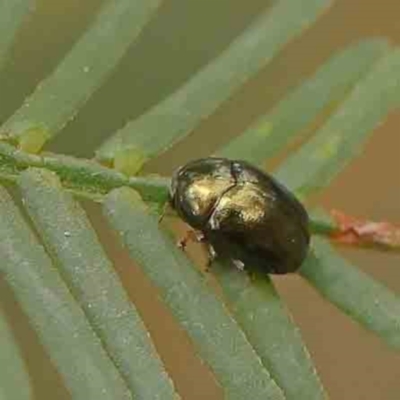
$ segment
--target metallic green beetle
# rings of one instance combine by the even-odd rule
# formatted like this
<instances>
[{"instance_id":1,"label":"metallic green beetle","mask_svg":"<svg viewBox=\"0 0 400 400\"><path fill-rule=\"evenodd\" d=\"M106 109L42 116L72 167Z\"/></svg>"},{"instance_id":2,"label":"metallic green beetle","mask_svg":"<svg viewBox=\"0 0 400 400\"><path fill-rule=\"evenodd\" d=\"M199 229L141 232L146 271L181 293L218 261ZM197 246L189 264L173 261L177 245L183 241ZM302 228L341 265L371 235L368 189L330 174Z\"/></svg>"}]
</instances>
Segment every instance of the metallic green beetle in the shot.
<instances>
[{"instance_id":1,"label":"metallic green beetle","mask_svg":"<svg viewBox=\"0 0 400 400\"><path fill-rule=\"evenodd\" d=\"M292 193L270 176L247 162L222 158L205 158L190 162L177 170L172 177L170 192L170 202L181 218L194 229L201 232L216 256L230 257L238 266L254 264L260 266L267 273L284 274L297 271L307 255L310 238L308 227L308 216L303 206Z\"/></svg>"}]
</instances>

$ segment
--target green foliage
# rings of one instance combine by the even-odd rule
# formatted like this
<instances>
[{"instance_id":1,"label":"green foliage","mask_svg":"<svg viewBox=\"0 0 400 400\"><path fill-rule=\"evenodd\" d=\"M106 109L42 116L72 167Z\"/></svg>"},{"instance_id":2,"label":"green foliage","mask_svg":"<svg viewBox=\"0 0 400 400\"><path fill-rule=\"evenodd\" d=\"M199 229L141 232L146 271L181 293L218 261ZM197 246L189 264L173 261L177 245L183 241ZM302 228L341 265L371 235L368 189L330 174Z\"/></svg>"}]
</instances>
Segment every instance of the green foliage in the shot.
<instances>
[{"instance_id":1,"label":"green foliage","mask_svg":"<svg viewBox=\"0 0 400 400\"><path fill-rule=\"evenodd\" d=\"M104 82L149 21L153 18L161 0L114 1L105 2L91 26L54 70L0 128L0 180L15 183L23 200L23 214L4 188L0 188L0 272L11 288L73 399L178 399L179 395L165 369L144 323L125 291L75 195L103 203L104 214L133 258L158 289L162 300L193 343L199 357L209 366L227 399L323 400L327 396L297 327L269 277L257 275L249 276L228 265L216 264L212 272L221 290L221 300L192 262L174 245L169 233L162 231L152 210L161 209L167 198L169 179L152 176L132 176L147 162L185 137L262 68L269 64L287 43L309 26L328 5L326 0L278 0L219 55L172 94L113 135L96 152L96 161L49 153L35 154L73 117ZM312 76L293 89L268 113L237 137L217 151L217 155L242 158L260 165L294 140L311 138L287 159L276 172L276 176L302 196L325 186L360 151L366 138L390 110L400 105L400 52L391 49L384 39L370 39L351 46L333 56ZM396 349L400 346L400 300L396 294L350 265L325 240L315 236L311 253L300 274L329 301ZM0 381L0 398L31 398L31 389L24 365L5 320L0 313L0 335L8 351L0 360L2 370L13 369L16 381L4 375ZM0 2L0 66L23 18L29 9L26 1ZM325 216L314 215L311 226L314 233L328 235L332 222ZM321 122L315 134L311 129L318 118ZM106 161L112 168L99 164Z\"/></svg>"},{"instance_id":2,"label":"green foliage","mask_svg":"<svg viewBox=\"0 0 400 400\"><path fill-rule=\"evenodd\" d=\"M264 364L284 392L287 399L321 399L325 397L325 393L300 334L299 330L295 325L288 311L277 293L271 280L264 276L243 276L242 272L230 265L223 265L217 263L213 268L228 303L234 316Z\"/></svg>"},{"instance_id":3,"label":"green foliage","mask_svg":"<svg viewBox=\"0 0 400 400\"><path fill-rule=\"evenodd\" d=\"M3 0L0 3L0 27L1 32L0 39L0 71L6 59L6 55L14 40L20 26L31 10L32 6L32 0Z\"/></svg>"},{"instance_id":4,"label":"green foliage","mask_svg":"<svg viewBox=\"0 0 400 400\"><path fill-rule=\"evenodd\" d=\"M326 8L327 2L323 0L305 0L294 3L290 0L281 0L263 14L218 57L211 63L205 67L175 93L135 121L128 124L121 130L111 137L96 153L99 160L111 160L117 157L120 150L131 148L138 149L148 156L155 156L177 141L188 135L198 123L209 115L225 100L247 80L259 70L270 62L286 43L314 21L318 14ZM159 126L163 126L163 132L160 136Z\"/></svg>"},{"instance_id":5,"label":"green foliage","mask_svg":"<svg viewBox=\"0 0 400 400\"><path fill-rule=\"evenodd\" d=\"M58 177L51 172L43 169L28 169L20 175L18 182L28 212L43 240L46 247L56 260L59 269L70 290L84 311L91 325L125 380L135 399L144 399L155 398L170 399L174 398L174 390L164 370L138 313L128 298L110 262L100 244L82 208L71 196L62 189Z\"/></svg>"},{"instance_id":6,"label":"green foliage","mask_svg":"<svg viewBox=\"0 0 400 400\"><path fill-rule=\"evenodd\" d=\"M64 382L74 399L108 399L112 398L125 399L132 398L126 386L85 316L82 309L72 295L52 261L31 230L7 192L1 187L0 196L0 232L3 239L0 243L0 253L2 257L0 271L13 290L24 311L30 319L43 344L46 348L52 360L64 378ZM7 368L7 364L2 367Z\"/></svg>"},{"instance_id":7,"label":"green foliage","mask_svg":"<svg viewBox=\"0 0 400 400\"><path fill-rule=\"evenodd\" d=\"M31 152L39 150L49 137L55 135L77 111L89 97L106 79L145 25L154 13L161 0L134 1L128 0L121 0L117 2L111 1L105 4L90 28L73 49L61 62L55 72L41 83L33 94L27 98L22 106L3 126L2 130L15 140L32 143L26 139L33 133L37 137L33 147L25 144L24 148Z\"/></svg>"},{"instance_id":8,"label":"green foliage","mask_svg":"<svg viewBox=\"0 0 400 400\"><path fill-rule=\"evenodd\" d=\"M340 106L335 114L331 116L321 129L297 152L289 158L276 174L277 178L281 180L293 190L303 193L309 193L311 189L319 189L325 186L335 176L339 169L343 168L351 159L361 151L363 143L370 133L382 120L389 112L400 105L400 50L395 50L381 58L363 80L359 82ZM301 173L298 172L301 164Z\"/></svg>"},{"instance_id":9,"label":"green foliage","mask_svg":"<svg viewBox=\"0 0 400 400\"><path fill-rule=\"evenodd\" d=\"M400 349L400 338L399 334L400 324L400 300L399 296L391 292L382 284L376 281L358 269L352 266L349 262L339 255L327 241L321 238L314 238L312 253L301 269L301 273L321 294L355 320L378 335L388 344L396 349Z\"/></svg>"},{"instance_id":10,"label":"green foliage","mask_svg":"<svg viewBox=\"0 0 400 400\"><path fill-rule=\"evenodd\" d=\"M197 346L199 354L211 367L218 381L222 384L229 399L242 399L250 393L256 398L284 399L283 394L264 368L245 336L209 287L205 284L205 278L191 266L189 261L178 248L159 231L157 218L151 216L138 194L130 189L122 188L111 192L105 199L105 211L112 225L120 234L132 257L139 262L143 269L160 290L161 297Z\"/></svg>"},{"instance_id":11,"label":"green foliage","mask_svg":"<svg viewBox=\"0 0 400 400\"><path fill-rule=\"evenodd\" d=\"M352 88L388 50L388 43L384 40L368 40L349 47L332 58L316 72L316 74L287 95L274 109L264 116L245 132L234 139L217 153L221 156L231 158L245 158L250 160L254 163L261 163L265 160L276 155L280 151L294 138L298 139L307 133L307 127L322 113L331 113L335 111L340 102Z\"/></svg>"},{"instance_id":12,"label":"green foliage","mask_svg":"<svg viewBox=\"0 0 400 400\"><path fill-rule=\"evenodd\" d=\"M32 398L32 391L28 374L26 369L17 344L14 339L13 335L4 314L1 311L0 316L0 344L2 351L0 357L0 365L5 367L0 375L0 399L15 399L28 400Z\"/></svg>"}]
</instances>

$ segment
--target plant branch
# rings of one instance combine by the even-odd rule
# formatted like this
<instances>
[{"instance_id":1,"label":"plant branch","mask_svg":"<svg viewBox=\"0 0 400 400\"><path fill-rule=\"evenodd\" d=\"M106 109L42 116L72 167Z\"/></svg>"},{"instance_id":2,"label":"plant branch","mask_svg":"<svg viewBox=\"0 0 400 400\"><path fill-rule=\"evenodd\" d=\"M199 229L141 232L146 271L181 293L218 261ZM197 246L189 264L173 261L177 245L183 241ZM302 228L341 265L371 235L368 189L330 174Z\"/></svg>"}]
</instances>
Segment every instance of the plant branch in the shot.
<instances>
[{"instance_id":1,"label":"plant branch","mask_svg":"<svg viewBox=\"0 0 400 400\"><path fill-rule=\"evenodd\" d=\"M15 182L21 172L30 167L44 168L57 173L64 187L79 197L88 198L97 202L102 202L104 196L113 189L126 186L137 190L146 202L155 204L160 211L168 198L169 178L156 176L139 176L131 177L115 170L104 166L93 160L81 159L74 157L49 153L44 153L40 155L26 153L5 142L0 142L0 180L11 182ZM329 217L311 211L310 226L312 233L329 237L339 243L388 250L400 251L400 227L388 222L374 222L355 218L334 210Z\"/></svg>"},{"instance_id":2,"label":"plant branch","mask_svg":"<svg viewBox=\"0 0 400 400\"><path fill-rule=\"evenodd\" d=\"M26 153L5 142L0 142L0 179L2 180L14 182L21 172L30 167L44 168L57 173L64 187L68 190L81 197L89 198L100 203L103 196L113 189L118 187L127 186L136 189L141 195L146 202L162 204L166 201L168 192L169 179L154 176L152 177L131 177L112 169L103 166L95 161L68 156L49 153L43 153L39 155Z\"/></svg>"}]
</instances>

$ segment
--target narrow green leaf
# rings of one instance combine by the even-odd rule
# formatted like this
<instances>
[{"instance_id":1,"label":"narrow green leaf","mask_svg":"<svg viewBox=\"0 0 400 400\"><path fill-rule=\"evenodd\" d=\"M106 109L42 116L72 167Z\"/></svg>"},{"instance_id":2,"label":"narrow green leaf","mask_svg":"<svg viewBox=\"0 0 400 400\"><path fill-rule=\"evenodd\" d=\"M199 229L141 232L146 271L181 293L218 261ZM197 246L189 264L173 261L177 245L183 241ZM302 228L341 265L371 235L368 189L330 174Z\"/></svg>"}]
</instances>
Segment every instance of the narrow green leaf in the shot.
<instances>
[{"instance_id":1,"label":"narrow green leaf","mask_svg":"<svg viewBox=\"0 0 400 400\"><path fill-rule=\"evenodd\" d=\"M354 267L337 253L328 242L320 237L314 237L313 241L312 252L300 271L301 275L306 279L327 299L366 328L376 333L388 344L396 349L400 349L400 298L386 287Z\"/></svg>"},{"instance_id":2,"label":"narrow green leaf","mask_svg":"<svg viewBox=\"0 0 400 400\"><path fill-rule=\"evenodd\" d=\"M306 26L310 25L327 6L329 1L323 0L300 0L295 2L291 0L281 0L263 14L218 57L199 72L180 89L136 120L129 123L106 142L97 152L97 157L104 161L111 161L118 157L119 152L131 148L152 157L190 133L193 128L203 119L209 115L250 77L270 62L288 41L300 33Z\"/></svg>"},{"instance_id":3,"label":"narrow green leaf","mask_svg":"<svg viewBox=\"0 0 400 400\"><path fill-rule=\"evenodd\" d=\"M114 228L119 232L133 259L137 261L148 276L160 290L160 295L195 344L200 356L208 363L225 392L226 398L231 400L256 399L284 399L283 394L269 375L242 332L212 291L206 284L203 276L191 264L181 251L160 232L157 219L149 215L146 207L136 192L127 188L113 190L105 199L105 212Z\"/></svg>"},{"instance_id":4,"label":"narrow green leaf","mask_svg":"<svg viewBox=\"0 0 400 400\"><path fill-rule=\"evenodd\" d=\"M6 58L7 52L14 40L18 30L24 20L32 10L33 6L33 0L2 0L0 3L0 70Z\"/></svg>"},{"instance_id":5,"label":"narrow green leaf","mask_svg":"<svg viewBox=\"0 0 400 400\"><path fill-rule=\"evenodd\" d=\"M6 319L2 312L0 312L0 346L1 350L0 355L0 366L1 370L0 379L0 400L8 400L12 399L25 400L33 399L31 384L26 368L25 363L21 356L18 346L14 339L13 335Z\"/></svg>"},{"instance_id":6,"label":"narrow green leaf","mask_svg":"<svg viewBox=\"0 0 400 400\"><path fill-rule=\"evenodd\" d=\"M264 364L268 369L274 379L284 392L287 400L319 400L327 398L311 360L308 352L303 342L299 331L276 291L272 282L268 276L250 276L231 265L222 265L214 262L212 269L218 280L234 316Z\"/></svg>"},{"instance_id":7,"label":"narrow green leaf","mask_svg":"<svg viewBox=\"0 0 400 400\"><path fill-rule=\"evenodd\" d=\"M221 149L217 154L224 157L245 159L257 164L275 155L285 147L294 137L298 138L302 135L307 134L307 128L317 117L321 112L326 111L332 112L348 93L361 77L365 75L383 54L387 52L389 47L387 41L381 39L363 41L347 48L328 60L313 76L300 85L275 106L270 113L263 117L247 130Z\"/></svg>"},{"instance_id":8,"label":"narrow green leaf","mask_svg":"<svg viewBox=\"0 0 400 400\"><path fill-rule=\"evenodd\" d=\"M2 134L7 134L18 141L27 151L38 151L48 138L54 135L77 113L79 109L114 69L128 48L154 13L162 0L108 0L105 4L90 28L69 53L50 76L39 85L32 95L28 97L23 105L5 124L1 129ZM31 140L31 136L35 136L35 140Z\"/></svg>"},{"instance_id":9,"label":"narrow green leaf","mask_svg":"<svg viewBox=\"0 0 400 400\"><path fill-rule=\"evenodd\" d=\"M174 391L172 383L165 371L141 318L126 294L111 264L98 240L82 207L67 193L62 188L60 182L56 175L49 171L38 169L30 169L21 174L19 184L26 207L47 248L56 260L58 266L71 291L82 307L92 326L127 383L135 399L174 399L178 397Z\"/></svg>"},{"instance_id":10,"label":"narrow green leaf","mask_svg":"<svg viewBox=\"0 0 400 400\"><path fill-rule=\"evenodd\" d=\"M380 60L371 71L354 89L350 95L342 104L337 111L317 133L311 140L301 147L301 149L291 156L277 172L276 177L284 183L292 190L304 195L313 190L325 187L339 171L343 168L358 154L362 151L365 140L391 110L400 106L400 50L395 50Z\"/></svg>"},{"instance_id":11,"label":"narrow green leaf","mask_svg":"<svg viewBox=\"0 0 400 400\"><path fill-rule=\"evenodd\" d=\"M51 262L48 256L26 224L11 198L4 189L0 187L0 271L13 290L18 300L38 334L40 339L63 378L66 386L75 400L90 400L131 399L130 393L120 375L103 348L99 339L94 333L80 308Z\"/></svg>"}]
</instances>

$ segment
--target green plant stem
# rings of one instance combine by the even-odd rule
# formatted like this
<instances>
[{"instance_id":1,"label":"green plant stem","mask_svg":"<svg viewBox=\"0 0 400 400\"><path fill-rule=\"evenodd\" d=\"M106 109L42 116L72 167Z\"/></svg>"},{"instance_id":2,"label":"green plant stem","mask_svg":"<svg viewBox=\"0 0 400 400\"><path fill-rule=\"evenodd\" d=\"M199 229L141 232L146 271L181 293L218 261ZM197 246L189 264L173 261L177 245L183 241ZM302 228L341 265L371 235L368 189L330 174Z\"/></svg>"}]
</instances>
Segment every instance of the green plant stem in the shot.
<instances>
[{"instance_id":1,"label":"green plant stem","mask_svg":"<svg viewBox=\"0 0 400 400\"><path fill-rule=\"evenodd\" d=\"M225 391L225 398L231 400L256 399L284 399L283 394L264 367L243 333L211 289L204 280L203 274L199 273L181 251L160 231L157 218L148 214L147 208L136 192L128 188L121 188L113 191L107 196L104 205L105 212L112 225L120 234L133 259L137 261L145 273L158 288L162 299L193 341L200 356L209 366Z\"/></svg>"},{"instance_id":2,"label":"green plant stem","mask_svg":"<svg viewBox=\"0 0 400 400\"><path fill-rule=\"evenodd\" d=\"M104 166L92 160L79 159L74 157L52 154L37 155L24 152L5 142L0 142L0 180L15 183L20 173L30 167L43 168L57 173L64 188L77 196L90 199L97 202L102 202L105 195L113 189L126 186L137 190L146 202L150 203L159 212L167 201L170 179L157 176L140 177L140 176L130 177L113 169ZM312 233L328 237L341 232L341 227L331 216L311 211L310 220L310 229ZM381 250L386 249L400 251L400 242L395 241L386 245L380 241L373 238L366 243L352 243L357 246L367 246Z\"/></svg>"},{"instance_id":3,"label":"green plant stem","mask_svg":"<svg viewBox=\"0 0 400 400\"><path fill-rule=\"evenodd\" d=\"M156 399L171 400L178 397L158 355L138 312L128 297L111 263L98 240L82 207L72 196L64 191L57 176L48 170L36 169L29 169L21 174L18 182L25 206L48 251L53 256L54 260L69 288L83 309L92 327L100 338L106 350L124 378L135 399L140 400Z\"/></svg>"},{"instance_id":4,"label":"green plant stem","mask_svg":"<svg viewBox=\"0 0 400 400\"><path fill-rule=\"evenodd\" d=\"M116 399L127 400L132 398L128 389L114 365L104 350L100 341L89 324L83 312L65 284L52 262L5 189L0 187L0 272L12 289L19 303L31 322L48 354L60 373L73 399L80 400L105 400Z\"/></svg>"},{"instance_id":5,"label":"green plant stem","mask_svg":"<svg viewBox=\"0 0 400 400\"><path fill-rule=\"evenodd\" d=\"M169 179L157 177L130 177L126 175L109 168L105 167L94 161L61 155L49 154L45 154L37 155L24 152L5 142L0 142L0 179L7 181L14 181L18 178L19 173L30 167L44 168L57 173L64 187L76 194L96 201L101 202L104 195L115 188L126 186L136 189L147 202L151 202L162 204L166 201L168 194Z\"/></svg>"}]
</instances>

